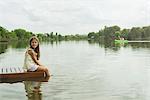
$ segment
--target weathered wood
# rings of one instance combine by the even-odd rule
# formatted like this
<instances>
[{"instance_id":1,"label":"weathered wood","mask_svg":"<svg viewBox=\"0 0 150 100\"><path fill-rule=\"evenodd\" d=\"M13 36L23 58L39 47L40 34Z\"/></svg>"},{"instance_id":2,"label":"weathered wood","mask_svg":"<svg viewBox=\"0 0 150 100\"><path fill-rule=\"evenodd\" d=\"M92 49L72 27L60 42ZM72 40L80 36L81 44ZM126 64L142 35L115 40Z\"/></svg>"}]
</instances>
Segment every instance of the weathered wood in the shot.
<instances>
[{"instance_id":1,"label":"weathered wood","mask_svg":"<svg viewBox=\"0 0 150 100\"><path fill-rule=\"evenodd\" d=\"M3 68L3 74L6 73L6 68Z\"/></svg>"},{"instance_id":2,"label":"weathered wood","mask_svg":"<svg viewBox=\"0 0 150 100\"><path fill-rule=\"evenodd\" d=\"M5 73L7 73L7 68L5 68Z\"/></svg>"},{"instance_id":3,"label":"weathered wood","mask_svg":"<svg viewBox=\"0 0 150 100\"><path fill-rule=\"evenodd\" d=\"M20 72L24 72L24 70L22 68L18 67L18 69Z\"/></svg>"},{"instance_id":4,"label":"weathered wood","mask_svg":"<svg viewBox=\"0 0 150 100\"><path fill-rule=\"evenodd\" d=\"M11 68L10 69L11 74L13 72Z\"/></svg>"},{"instance_id":5,"label":"weathered wood","mask_svg":"<svg viewBox=\"0 0 150 100\"><path fill-rule=\"evenodd\" d=\"M7 73L11 73L11 72L10 68L5 69L7 70Z\"/></svg>"},{"instance_id":6,"label":"weathered wood","mask_svg":"<svg viewBox=\"0 0 150 100\"><path fill-rule=\"evenodd\" d=\"M36 76L39 77L39 76L43 77L44 76L44 72L25 72L21 73L10 73L0 74L0 76L7 78L17 78L20 77L18 78L23 77L32 77Z\"/></svg>"},{"instance_id":7,"label":"weathered wood","mask_svg":"<svg viewBox=\"0 0 150 100\"><path fill-rule=\"evenodd\" d=\"M1 73L3 73L3 67L1 70Z\"/></svg>"},{"instance_id":8,"label":"weathered wood","mask_svg":"<svg viewBox=\"0 0 150 100\"><path fill-rule=\"evenodd\" d=\"M21 70L18 66L18 69L21 73Z\"/></svg>"},{"instance_id":9,"label":"weathered wood","mask_svg":"<svg viewBox=\"0 0 150 100\"><path fill-rule=\"evenodd\" d=\"M0 79L0 83L12 83L16 82L29 81L49 81L46 79L50 79L46 77L45 76L45 72L26 72L21 68L17 67L19 68L1 68Z\"/></svg>"},{"instance_id":10,"label":"weathered wood","mask_svg":"<svg viewBox=\"0 0 150 100\"><path fill-rule=\"evenodd\" d=\"M14 71L17 73L16 67L15 69L14 67Z\"/></svg>"}]
</instances>

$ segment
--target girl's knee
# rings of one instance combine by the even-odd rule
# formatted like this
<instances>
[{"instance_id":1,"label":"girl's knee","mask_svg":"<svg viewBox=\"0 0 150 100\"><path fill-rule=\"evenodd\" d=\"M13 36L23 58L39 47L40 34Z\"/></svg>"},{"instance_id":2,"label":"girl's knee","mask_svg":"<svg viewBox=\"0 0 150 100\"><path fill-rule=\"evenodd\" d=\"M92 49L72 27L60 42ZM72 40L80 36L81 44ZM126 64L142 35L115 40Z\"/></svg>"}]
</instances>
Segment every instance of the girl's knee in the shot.
<instances>
[{"instance_id":1,"label":"girl's knee","mask_svg":"<svg viewBox=\"0 0 150 100\"><path fill-rule=\"evenodd\" d=\"M45 68L45 71L48 71L48 68Z\"/></svg>"}]
</instances>

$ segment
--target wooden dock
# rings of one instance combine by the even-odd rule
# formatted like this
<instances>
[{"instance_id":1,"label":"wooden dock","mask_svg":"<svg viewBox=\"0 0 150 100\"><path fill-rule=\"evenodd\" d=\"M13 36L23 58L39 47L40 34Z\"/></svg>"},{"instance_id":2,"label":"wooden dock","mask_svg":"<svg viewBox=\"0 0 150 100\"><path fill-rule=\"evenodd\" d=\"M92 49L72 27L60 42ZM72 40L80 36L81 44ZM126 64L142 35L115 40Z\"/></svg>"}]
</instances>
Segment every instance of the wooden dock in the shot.
<instances>
[{"instance_id":1,"label":"wooden dock","mask_svg":"<svg viewBox=\"0 0 150 100\"><path fill-rule=\"evenodd\" d=\"M150 42L150 41L127 41L130 43L146 43Z\"/></svg>"},{"instance_id":2,"label":"wooden dock","mask_svg":"<svg viewBox=\"0 0 150 100\"><path fill-rule=\"evenodd\" d=\"M0 76L0 83L13 83L25 81L34 81L47 82L49 79L49 77L46 77L45 72L27 72L22 69L23 68L17 67L19 68L13 67L15 68L10 67L12 68L1 68L0 71L1 69Z\"/></svg>"}]
</instances>

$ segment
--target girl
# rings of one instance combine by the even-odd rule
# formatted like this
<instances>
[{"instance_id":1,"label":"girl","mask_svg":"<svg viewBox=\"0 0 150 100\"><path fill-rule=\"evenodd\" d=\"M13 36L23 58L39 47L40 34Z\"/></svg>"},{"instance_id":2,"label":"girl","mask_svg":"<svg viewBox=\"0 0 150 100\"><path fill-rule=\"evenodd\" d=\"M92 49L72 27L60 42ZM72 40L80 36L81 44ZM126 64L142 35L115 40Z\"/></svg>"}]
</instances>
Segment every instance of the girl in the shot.
<instances>
[{"instance_id":1,"label":"girl","mask_svg":"<svg viewBox=\"0 0 150 100\"><path fill-rule=\"evenodd\" d=\"M23 68L27 71L34 71L32 72L37 71L44 71L49 78L50 75L48 69L39 62L40 52L39 45L39 41L37 37L36 36L32 36L30 40L30 48L28 48L25 54L24 65L24 67Z\"/></svg>"}]
</instances>

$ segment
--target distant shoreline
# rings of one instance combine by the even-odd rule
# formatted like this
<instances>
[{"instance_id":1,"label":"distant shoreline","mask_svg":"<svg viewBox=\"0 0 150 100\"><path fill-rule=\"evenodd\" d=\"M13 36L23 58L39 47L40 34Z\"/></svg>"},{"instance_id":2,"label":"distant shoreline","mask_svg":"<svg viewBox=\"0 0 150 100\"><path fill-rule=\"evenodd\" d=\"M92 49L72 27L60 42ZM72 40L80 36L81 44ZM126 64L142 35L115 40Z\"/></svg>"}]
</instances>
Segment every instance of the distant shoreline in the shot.
<instances>
[{"instance_id":1,"label":"distant shoreline","mask_svg":"<svg viewBox=\"0 0 150 100\"><path fill-rule=\"evenodd\" d=\"M9 42L9 40L0 40L0 42Z\"/></svg>"}]
</instances>

